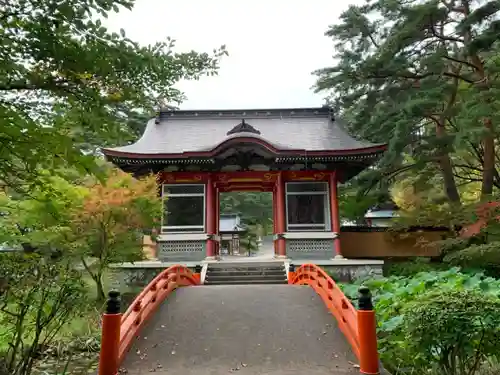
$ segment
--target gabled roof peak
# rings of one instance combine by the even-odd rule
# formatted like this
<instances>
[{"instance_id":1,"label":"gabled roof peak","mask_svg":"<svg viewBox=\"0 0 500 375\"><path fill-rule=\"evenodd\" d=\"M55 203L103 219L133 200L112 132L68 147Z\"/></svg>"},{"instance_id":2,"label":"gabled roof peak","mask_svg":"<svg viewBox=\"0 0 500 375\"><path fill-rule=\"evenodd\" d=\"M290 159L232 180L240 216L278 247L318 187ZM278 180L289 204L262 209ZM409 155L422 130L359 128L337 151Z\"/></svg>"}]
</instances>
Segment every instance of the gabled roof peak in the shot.
<instances>
[{"instance_id":1,"label":"gabled roof peak","mask_svg":"<svg viewBox=\"0 0 500 375\"><path fill-rule=\"evenodd\" d=\"M261 132L253 127L253 126L244 121L246 120L242 118L241 123L240 123L227 132L226 135L231 135L241 133L251 133L259 135L261 134Z\"/></svg>"}]
</instances>

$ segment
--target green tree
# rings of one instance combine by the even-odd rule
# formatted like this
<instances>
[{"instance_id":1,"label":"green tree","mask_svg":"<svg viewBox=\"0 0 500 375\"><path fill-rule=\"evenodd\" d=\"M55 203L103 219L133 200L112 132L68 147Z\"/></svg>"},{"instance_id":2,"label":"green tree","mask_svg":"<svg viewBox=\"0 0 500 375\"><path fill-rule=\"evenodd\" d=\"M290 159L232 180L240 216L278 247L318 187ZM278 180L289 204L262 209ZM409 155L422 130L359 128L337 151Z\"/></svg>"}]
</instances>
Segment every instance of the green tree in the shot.
<instances>
[{"instance_id":1,"label":"green tree","mask_svg":"<svg viewBox=\"0 0 500 375\"><path fill-rule=\"evenodd\" d=\"M241 244L247 251L247 256L251 256L251 254L258 251L258 235L260 227L256 221L250 219L246 224L247 231L242 235L241 240Z\"/></svg>"},{"instance_id":2,"label":"green tree","mask_svg":"<svg viewBox=\"0 0 500 375\"><path fill-rule=\"evenodd\" d=\"M105 183L98 182L88 188L88 192L83 199L82 204L71 210L71 218L70 223L72 244L73 248L96 285L97 297L99 301L105 300L105 292L103 284L103 275L111 263L139 260L143 259L143 229L153 227L160 217L162 210L162 203L157 194L157 182L155 176L151 175L142 179L135 179L128 174L117 170L112 170Z\"/></svg>"},{"instance_id":3,"label":"green tree","mask_svg":"<svg viewBox=\"0 0 500 375\"><path fill-rule=\"evenodd\" d=\"M272 193L234 192L231 193L225 193L221 194L221 213L226 214L239 214L244 224L249 225L256 225L260 227L264 235L270 232L273 220L273 210Z\"/></svg>"},{"instance_id":4,"label":"green tree","mask_svg":"<svg viewBox=\"0 0 500 375\"><path fill-rule=\"evenodd\" d=\"M134 0L45 0L0 0L0 32L2 44L0 48L0 181L4 186L23 186L37 180L39 167L56 171L58 167L70 164L85 172L97 171L94 157L88 153L97 147L124 143L140 132L143 121L160 102L177 103L183 99L183 94L173 87L181 79L195 79L205 74L216 74L220 57L226 52L223 46L212 54L192 52L180 53L174 52L174 41L169 39L149 46L142 46L126 37L123 29L118 33L108 31L103 25L101 19L110 13L133 8Z\"/></svg>"},{"instance_id":5,"label":"green tree","mask_svg":"<svg viewBox=\"0 0 500 375\"><path fill-rule=\"evenodd\" d=\"M66 259L75 266L82 264L96 285L98 300L104 299L103 275L111 263L138 260L142 259L143 228L153 228L161 213L161 201L157 195L157 184L154 175L138 180L119 170L107 168L105 183L92 179L83 185L78 185L67 181L62 178L44 174L30 196L25 196L15 199L5 194L0 194L0 204L2 211L0 218L0 244L5 243L12 247L20 247L29 252L51 255Z\"/></svg>"},{"instance_id":6,"label":"green tree","mask_svg":"<svg viewBox=\"0 0 500 375\"><path fill-rule=\"evenodd\" d=\"M382 179L392 179L408 171L439 173L444 192L449 202L456 206L461 203L460 184L480 181L483 198L491 196L494 186L500 187L500 181L496 166L495 129L500 119L499 48L497 41L500 34L500 22L497 17L500 6L497 1L447 0L442 1L430 0L369 0L362 5L351 7L341 15L340 22L330 27L326 34L334 40L336 51L336 65L314 72L318 77L316 88L318 92L327 92L331 102L351 126L350 130L355 134L376 142L389 142L389 149L377 170L368 171L365 175L367 187Z\"/></svg>"},{"instance_id":7,"label":"green tree","mask_svg":"<svg viewBox=\"0 0 500 375\"><path fill-rule=\"evenodd\" d=\"M53 253L58 250L62 251L67 250L72 237L71 222L71 212L81 206L84 197L89 191L83 186L75 185L61 177L51 176L46 171L41 173L37 186L31 190L29 196L14 196L0 193L0 244L5 243L8 247L23 249L27 252L46 252Z\"/></svg>"}]
</instances>

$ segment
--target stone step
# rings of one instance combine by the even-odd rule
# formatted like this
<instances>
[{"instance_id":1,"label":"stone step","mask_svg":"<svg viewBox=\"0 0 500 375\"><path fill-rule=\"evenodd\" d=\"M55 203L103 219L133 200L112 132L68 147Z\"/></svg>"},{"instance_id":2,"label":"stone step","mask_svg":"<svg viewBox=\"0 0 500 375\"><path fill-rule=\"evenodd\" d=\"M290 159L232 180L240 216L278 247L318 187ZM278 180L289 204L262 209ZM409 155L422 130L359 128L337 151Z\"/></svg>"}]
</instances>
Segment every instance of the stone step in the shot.
<instances>
[{"instance_id":1,"label":"stone step","mask_svg":"<svg viewBox=\"0 0 500 375\"><path fill-rule=\"evenodd\" d=\"M236 272L245 271L265 272L270 271L279 271L284 272L285 268L283 267L266 268L252 267L240 267L214 268L210 268L209 266L208 270L212 272L234 271Z\"/></svg>"},{"instance_id":2,"label":"stone step","mask_svg":"<svg viewBox=\"0 0 500 375\"><path fill-rule=\"evenodd\" d=\"M253 268L257 269L270 268L280 268L284 267L284 262L280 261L262 261L264 262L257 261L252 262L218 262L210 263L209 266L210 269L231 268Z\"/></svg>"},{"instance_id":3,"label":"stone step","mask_svg":"<svg viewBox=\"0 0 500 375\"><path fill-rule=\"evenodd\" d=\"M226 276L232 276L239 277L237 276L263 275L268 276L283 275L286 270L282 269L280 270L207 270L207 276L215 275Z\"/></svg>"},{"instance_id":4,"label":"stone step","mask_svg":"<svg viewBox=\"0 0 500 375\"><path fill-rule=\"evenodd\" d=\"M242 280L236 279L236 280L214 281L205 280L205 285L241 285L262 284L287 284L286 280L253 280Z\"/></svg>"},{"instance_id":5,"label":"stone step","mask_svg":"<svg viewBox=\"0 0 500 375\"><path fill-rule=\"evenodd\" d=\"M282 273L283 274L273 275L239 275L236 277L229 275L207 275L204 281L208 280L212 281L225 280L287 280L286 276Z\"/></svg>"},{"instance_id":6,"label":"stone step","mask_svg":"<svg viewBox=\"0 0 500 375\"><path fill-rule=\"evenodd\" d=\"M286 270L283 263L279 262L266 262L262 263L258 262L249 263L242 264L209 264L204 283L210 285L230 285L253 284L287 284Z\"/></svg>"}]
</instances>

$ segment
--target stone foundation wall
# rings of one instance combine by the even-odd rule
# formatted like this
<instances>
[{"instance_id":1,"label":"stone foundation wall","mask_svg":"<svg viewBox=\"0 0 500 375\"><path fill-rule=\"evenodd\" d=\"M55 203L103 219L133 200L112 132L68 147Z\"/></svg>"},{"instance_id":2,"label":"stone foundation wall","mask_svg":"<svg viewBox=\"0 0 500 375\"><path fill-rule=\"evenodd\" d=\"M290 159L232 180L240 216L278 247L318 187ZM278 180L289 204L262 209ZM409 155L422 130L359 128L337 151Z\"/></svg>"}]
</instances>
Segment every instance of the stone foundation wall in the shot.
<instances>
[{"instance_id":1,"label":"stone foundation wall","mask_svg":"<svg viewBox=\"0 0 500 375\"><path fill-rule=\"evenodd\" d=\"M383 276L383 265L358 265L356 266L322 266L323 270L324 268L334 280L341 282L353 282L361 279L362 280L368 278L379 278Z\"/></svg>"},{"instance_id":2,"label":"stone foundation wall","mask_svg":"<svg viewBox=\"0 0 500 375\"><path fill-rule=\"evenodd\" d=\"M135 294L146 286L150 282L161 272L172 265L174 263L148 262L140 262L133 264L127 263L113 266L110 270L110 287L119 290L123 293L128 293L132 292ZM382 277L384 262L375 260L362 260L341 259L337 260L319 261L313 262L324 269L335 280L341 282L353 282L360 279ZM290 260L286 265L293 264L296 270L303 262ZM197 263L184 264L194 272Z\"/></svg>"},{"instance_id":3,"label":"stone foundation wall","mask_svg":"<svg viewBox=\"0 0 500 375\"><path fill-rule=\"evenodd\" d=\"M145 266L144 267L138 266L130 267L122 266L118 266L111 268L110 273L111 287L125 293L132 290L138 290L143 288L147 285L160 273L169 266L158 265L157 267ZM194 267L189 267L190 268L194 273Z\"/></svg>"},{"instance_id":4,"label":"stone foundation wall","mask_svg":"<svg viewBox=\"0 0 500 375\"><path fill-rule=\"evenodd\" d=\"M322 268L336 281L341 282L352 282L362 279L383 277L383 272L384 262L379 260L364 260L342 259L334 259L332 260L322 260L311 262ZM290 264L293 264L295 269L296 269L306 262L290 260Z\"/></svg>"}]
</instances>

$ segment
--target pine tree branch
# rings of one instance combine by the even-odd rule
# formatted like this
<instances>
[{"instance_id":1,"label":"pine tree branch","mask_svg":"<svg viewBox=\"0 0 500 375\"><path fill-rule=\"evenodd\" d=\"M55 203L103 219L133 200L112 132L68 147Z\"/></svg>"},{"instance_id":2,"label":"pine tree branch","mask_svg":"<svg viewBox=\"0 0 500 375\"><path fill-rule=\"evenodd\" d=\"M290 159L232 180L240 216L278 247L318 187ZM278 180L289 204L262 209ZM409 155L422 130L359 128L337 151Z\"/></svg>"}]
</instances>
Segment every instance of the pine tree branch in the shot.
<instances>
[{"instance_id":1,"label":"pine tree branch","mask_svg":"<svg viewBox=\"0 0 500 375\"><path fill-rule=\"evenodd\" d=\"M453 173L454 177L459 179L462 180L470 182L470 183L475 182L481 182L482 180L483 179L479 178L466 177L459 174Z\"/></svg>"},{"instance_id":2,"label":"pine tree branch","mask_svg":"<svg viewBox=\"0 0 500 375\"><path fill-rule=\"evenodd\" d=\"M475 81L467 78L461 75L451 72L445 72L437 73L431 72L423 74L419 74L413 73L406 71L406 72L386 74L376 74L368 75L367 78L372 79L379 79L398 78L411 79L416 80L420 80L435 76L439 76L441 75L446 77L458 79L472 84L478 83Z\"/></svg>"},{"instance_id":3,"label":"pine tree branch","mask_svg":"<svg viewBox=\"0 0 500 375\"><path fill-rule=\"evenodd\" d=\"M477 66L470 62L463 60L458 59L450 56L444 56L445 59L452 61L457 63L466 65L476 70L480 70L479 69Z\"/></svg>"},{"instance_id":4,"label":"pine tree branch","mask_svg":"<svg viewBox=\"0 0 500 375\"><path fill-rule=\"evenodd\" d=\"M476 171L480 173L482 173L483 170L481 168L473 166L466 164L455 164L453 165L457 168L461 168L468 169Z\"/></svg>"},{"instance_id":5,"label":"pine tree branch","mask_svg":"<svg viewBox=\"0 0 500 375\"><path fill-rule=\"evenodd\" d=\"M454 37L450 36L445 36L445 35L438 32L435 28L433 20L431 15L430 20L430 28L432 35L442 41L454 42L463 44L465 42L464 39Z\"/></svg>"}]
</instances>

